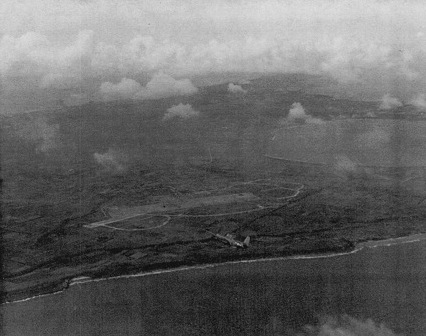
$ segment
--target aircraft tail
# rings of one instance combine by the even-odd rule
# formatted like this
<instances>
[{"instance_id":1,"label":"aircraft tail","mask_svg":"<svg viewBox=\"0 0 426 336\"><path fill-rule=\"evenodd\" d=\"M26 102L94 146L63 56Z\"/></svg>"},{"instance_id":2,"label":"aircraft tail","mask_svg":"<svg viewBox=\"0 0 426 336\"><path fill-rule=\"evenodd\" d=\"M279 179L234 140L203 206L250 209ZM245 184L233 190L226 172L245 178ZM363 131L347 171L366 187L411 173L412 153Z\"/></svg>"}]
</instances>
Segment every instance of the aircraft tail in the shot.
<instances>
[{"instance_id":1,"label":"aircraft tail","mask_svg":"<svg viewBox=\"0 0 426 336\"><path fill-rule=\"evenodd\" d=\"M243 242L243 245L246 247L248 247L250 243L250 236L247 236Z\"/></svg>"}]
</instances>

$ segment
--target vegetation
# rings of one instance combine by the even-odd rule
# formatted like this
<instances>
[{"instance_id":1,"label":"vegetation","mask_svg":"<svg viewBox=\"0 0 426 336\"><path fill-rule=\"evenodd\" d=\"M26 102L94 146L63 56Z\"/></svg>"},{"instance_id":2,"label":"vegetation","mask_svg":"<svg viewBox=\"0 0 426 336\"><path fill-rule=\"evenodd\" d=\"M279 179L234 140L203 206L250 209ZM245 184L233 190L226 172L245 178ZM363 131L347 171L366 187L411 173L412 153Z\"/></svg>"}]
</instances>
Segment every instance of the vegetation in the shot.
<instances>
[{"instance_id":1,"label":"vegetation","mask_svg":"<svg viewBox=\"0 0 426 336\"><path fill-rule=\"evenodd\" d=\"M396 174L393 168L370 171L330 166L318 166L271 160L266 157L272 137L294 102L300 102L312 116L326 120L347 117L370 117L377 107L374 103L349 101L295 91L271 90L262 78L247 86L247 94L235 95L227 93L226 84L203 88L196 96L137 102L92 103L79 107L70 107L65 110L2 117L2 213L3 277L2 300L11 300L60 289L68 284L67 280L78 276L103 277L187 265L245 259L352 250L357 242L403 236L424 231L425 207L424 168L415 169L401 168ZM163 202L172 203L184 198L215 194L215 190L232 193L249 192L259 196L259 190L243 183L258 179L280 180L290 189L275 190L261 196L262 210L257 202L231 203L186 209L180 213L174 212L170 224L151 230L141 217L122 222L118 227L130 229L149 228L142 231L125 231L102 227L89 229L84 225L107 218L106 209L116 206L135 206ZM169 121L162 121L166 108L181 102L191 104L200 114L194 118ZM206 230L252 237L250 249L234 249L216 240ZM424 116L408 107L403 118L419 120ZM294 198L291 183L304 186ZM394 118L396 113L384 112L379 118ZM219 213L231 213L227 215L214 216Z\"/></svg>"}]
</instances>

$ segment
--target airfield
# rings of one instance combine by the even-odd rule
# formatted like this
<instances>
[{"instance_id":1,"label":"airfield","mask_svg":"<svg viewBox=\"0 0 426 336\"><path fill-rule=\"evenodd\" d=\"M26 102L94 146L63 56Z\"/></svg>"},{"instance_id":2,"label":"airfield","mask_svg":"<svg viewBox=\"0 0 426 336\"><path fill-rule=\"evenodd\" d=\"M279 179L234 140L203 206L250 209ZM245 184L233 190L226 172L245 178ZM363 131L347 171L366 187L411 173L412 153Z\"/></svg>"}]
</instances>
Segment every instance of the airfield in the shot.
<instances>
[{"instance_id":1,"label":"airfield","mask_svg":"<svg viewBox=\"0 0 426 336\"><path fill-rule=\"evenodd\" d=\"M399 113L405 118L395 118L395 111L385 112L374 118L368 116L377 109L376 103L352 101L279 88L282 82L270 79L251 82L244 97L228 94L226 84L202 88L196 96L132 102L90 103L86 105L2 117L2 204L3 220L2 233L4 286L2 300L12 300L63 289L73 277L99 278L224 261L350 251L357 243L425 232L424 224L426 195L424 167L426 117L419 111ZM294 102L299 102L321 123L282 125L282 120ZM165 122L161 119L168 107L183 102L200 112L197 118ZM233 234L240 241L250 235L250 248L234 250L207 232ZM106 165L95 160L98 156L110 158Z\"/></svg>"},{"instance_id":2,"label":"airfield","mask_svg":"<svg viewBox=\"0 0 426 336\"><path fill-rule=\"evenodd\" d=\"M298 196L304 187L302 184L277 180L256 180L244 182L235 183L227 188L201 191L187 195L182 195L178 198L166 198L160 203L129 207L113 207L103 210L110 218L85 225L84 227L92 229L101 227L125 231L140 231L157 229L170 224L175 217L198 218L211 218L245 214L272 209L283 205L286 201Z\"/></svg>"}]
</instances>

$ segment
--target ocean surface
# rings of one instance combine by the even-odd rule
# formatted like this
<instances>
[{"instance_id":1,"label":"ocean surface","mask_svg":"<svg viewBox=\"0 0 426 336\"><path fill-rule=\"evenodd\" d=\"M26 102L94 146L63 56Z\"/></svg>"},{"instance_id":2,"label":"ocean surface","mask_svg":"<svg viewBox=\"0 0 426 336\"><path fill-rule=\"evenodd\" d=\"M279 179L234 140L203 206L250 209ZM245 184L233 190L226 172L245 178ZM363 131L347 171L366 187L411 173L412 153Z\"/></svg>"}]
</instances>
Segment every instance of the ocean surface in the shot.
<instances>
[{"instance_id":1,"label":"ocean surface","mask_svg":"<svg viewBox=\"0 0 426 336\"><path fill-rule=\"evenodd\" d=\"M426 335L426 239L408 243L399 241L377 245L371 244L354 253L316 258L301 258L235 263L134 277L125 277L72 285L67 291L1 306L3 335L44 335L260 335L356 335Z\"/></svg>"},{"instance_id":2,"label":"ocean surface","mask_svg":"<svg viewBox=\"0 0 426 336\"><path fill-rule=\"evenodd\" d=\"M315 164L327 164L334 165L349 161L354 165L384 167L424 167L426 163L426 143L425 139L426 122L394 119L348 119L286 127L275 132L268 155L277 158L281 158L286 160L307 162Z\"/></svg>"}]
</instances>

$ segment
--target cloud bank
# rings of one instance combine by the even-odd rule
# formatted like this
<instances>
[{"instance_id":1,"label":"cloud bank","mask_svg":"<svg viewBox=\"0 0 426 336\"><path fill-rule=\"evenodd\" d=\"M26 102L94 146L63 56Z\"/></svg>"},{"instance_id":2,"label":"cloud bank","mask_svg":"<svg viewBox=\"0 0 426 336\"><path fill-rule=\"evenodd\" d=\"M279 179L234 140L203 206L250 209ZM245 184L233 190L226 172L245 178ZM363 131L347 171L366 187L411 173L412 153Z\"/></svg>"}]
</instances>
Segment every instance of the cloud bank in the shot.
<instances>
[{"instance_id":1,"label":"cloud bank","mask_svg":"<svg viewBox=\"0 0 426 336\"><path fill-rule=\"evenodd\" d=\"M66 87L78 84L83 72L90 71L91 67L92 52L94 47L94 31L79 31L74 40L65 45L61 45L53 42L47 35L41 34L33 31L29 31L17 37L9 35L2 35L0 39L0 74L4 80L10 77L22 76L27 77L38 77L40 88L49 88L53 86Z\"/></svg>"},{"instance_id":2,"label":"cloud bank","mask_svg":"<svg viewBox=\"0 0 426 336\"><path fill-rule=\"evenodd\" d=\"M247 93L247 90L244 90L240 85L232 84L234 83L229 83L228 88L228 92L235 94L243 94Z\"/></svg>"},{"instance_id":3,"label":"cloud bank","mask_svg":"<svg viewBox=\"0 0 426 336\"><path fill-rule=\"evenodd\" d=\"M384 110L388 110L393 108L400 107L403 105L397 98L393 97L389 94L387 92L382 98L381 105L380 103L379 109Z\"/></svg>"},{"instance_id":4,"label":"cloud bank","mask_svg":"<svg viewBox=\"0 0 426 336\"><path fill-rule=\"evenodd\" d=\"M198 90L191 82L189 79L176 80L172 77L161 72L157 74L147 83L146 87L142 87L139 83L132 79L124 78L118 83L114 84L110 82L105 82L100 85L100 94L104 100L129 99L157 99L175 96L190 95L195 94Z\"/></svg>"},{"instance_id":5,"label":"cloud bank","mask_svg":"<svg viewBox=\"0 0 426 336\"><path fill-rule=\"evenodd\" d=\"M97 81L97 89L102 82L116 83L117 78L134 79L162 72L176 78L190 78L194 75L223 72L292 73L298 72L330 76L342 83L354 83L364 88L377 91L380 96L388 91L404 100L426 91L426 31L424 25L425 2L416 1L388 0L334 1L330 0L308 1L279 1L275 0L230 2L225 0L210 2L206 0L161 1L101 0L82 1L24 0L17 2L13 0L2 0L0 4L0 79L4 89L2 95L25 84L44 90L77 90L83 81ZM145 87L140 96L161 97L163 93L158 91L153 82L153 87ZM168 89L173 92L186 90L191 86L186 82ZM167 79L156 78L167 83Z\"/></svg>"},{"instance_id":6,"label":"cloud bank","mask_svg":"<svg viewBox=\"0 0 426 336\"><path fill-rule=\"evenodd\" d=\"M194 110L190 104L184 104L180 103L179 105L175 105L169 108L165 114L163 118L163 121L165 121L176 118L188 119L199 115L198 111Z\"/></svg>"}]
</instances>

